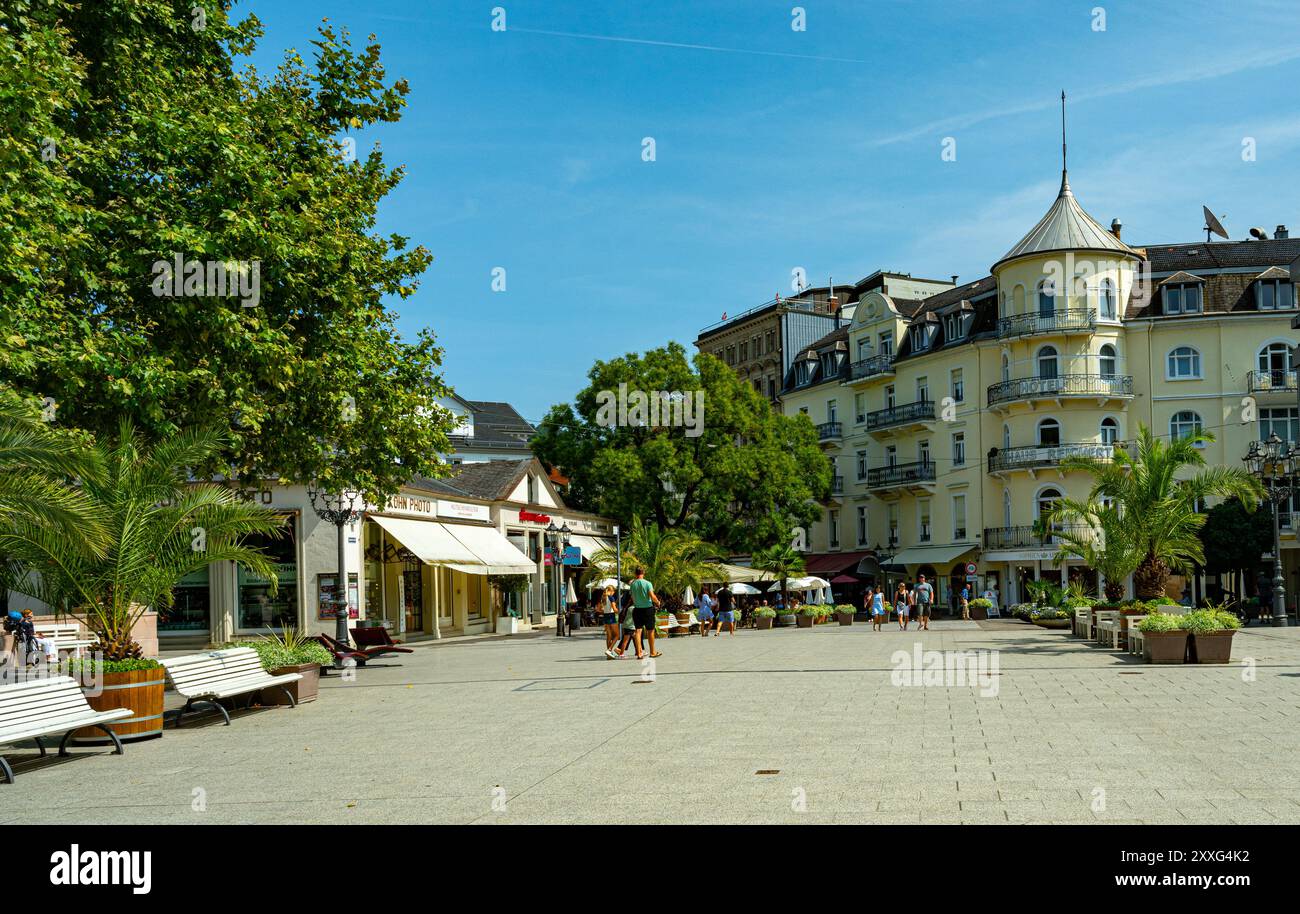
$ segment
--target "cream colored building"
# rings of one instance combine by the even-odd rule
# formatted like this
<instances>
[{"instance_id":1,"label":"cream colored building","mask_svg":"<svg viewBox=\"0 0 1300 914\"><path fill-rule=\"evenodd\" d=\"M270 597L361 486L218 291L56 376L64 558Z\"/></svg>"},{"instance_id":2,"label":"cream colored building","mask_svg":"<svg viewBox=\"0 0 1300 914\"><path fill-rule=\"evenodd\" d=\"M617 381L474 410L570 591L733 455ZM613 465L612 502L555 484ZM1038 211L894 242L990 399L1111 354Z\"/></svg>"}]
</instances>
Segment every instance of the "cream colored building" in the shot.
<instances>
[{"instance_id":1,"label":"cream colored building","mask_svg":"<svg viewBox=\"0 0 1300 914\"><path fill-rule=\"evenodd\" d=\"M1280 225L1272 239L1130 247L1116 222L1107 230L1082 210L1063 173L1060 193L1043 218L991 268L991 275L913 303L874 289L859 297L849 325L806 348L799 361L818 367L810 377L791 372L783 389L784 413L807 412L843 482L809 535L810 562L823 569L839 568L835 554L865 553L855 569L865 579L924 574L937 582L945 605L973 565L975 591L997 588L1003 605L1021 601L1026 578L1079 579L1099 588L1095 573L1074 562L1053 566L1054 546L1033 534L1034 521L1055 499L1086 496L1090 476L1060 471L1060 458L1073 453L1107 457L1143 423L1166 437L1201 427L1218 438L1204 449L1208 463L1239 466L1251 443L1276 430L1284 440L1300 441L1296 379L1291 360L1295 295L1287 268L1300 254L1300 243ZM1283 543L1289 603L1300 590L1300 555L1288 510ZM1175 582L1200 597L1205 581ZM830 435L824 423L833 412L840 424Z\"/></svg>"}]
</instances>

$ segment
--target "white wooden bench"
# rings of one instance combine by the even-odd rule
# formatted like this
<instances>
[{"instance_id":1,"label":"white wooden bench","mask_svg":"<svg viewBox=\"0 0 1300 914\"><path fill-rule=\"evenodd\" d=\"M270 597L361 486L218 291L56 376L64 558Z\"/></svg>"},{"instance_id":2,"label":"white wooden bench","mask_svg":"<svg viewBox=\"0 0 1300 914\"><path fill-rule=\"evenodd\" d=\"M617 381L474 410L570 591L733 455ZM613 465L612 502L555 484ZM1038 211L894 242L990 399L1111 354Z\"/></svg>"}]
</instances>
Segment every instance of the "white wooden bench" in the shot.
<instances>
[{"instance_id":1,"label":"white wooden bench","mask_svg":"<svg viewBox=\"0 0 1300 914\"><path fill-rule=\"evenodd\" d=\"M1094 640L1099 642L1103 640L1100 626L1109 620L1116 620L1121 614L1121 610L1104 610L1102 611L1094 611L1089 633L1089 639Z\"/></svg>"},{"instance_id":2,"label":"white wooden bench","mask_svg":"<svg viewBox=\"0 0 1300 914\"><path fill-rule=\"evenodd\" d=\"M114 746L114 754L123 754L123 747L117 735L104 724L133 716L133 711L123 708L97 712L91 707L77 682L70 676L32 678L23 682L0 686L0 746L33 738L43 757L47 752L41 736L65 733L58 750L60 756L68 756L67 745L74 731L82 727L97 727L108 735ZM8 784L14 781L13 771L4 758L0 756L0 772Z\"/></svg>"},{"instance_id":3,"label":"white wooden bench","mask_svg":"<svg viewBox=\"0 0 1300 914\"><path fill-rule=\"evenodd\" d=\"M257 692L265 688L278 687L287 695L291 706L296 706L296 701L286 684L302 679L301 674L293 673L272 676L263 669L259 655L252 648L234 648L160 660L173 689L187 700L186 705L175 713L176 726L180 727L183 714L194 709L194 705L208 705L220 712L226 725L230 725L230 716L219 700Z\"/></svg>"},{"instance_id":4,"label":"white wooden bench","mask_svg":"<svg viewBox=\"0 0 1300 914\"><path fill-rule=\"evenodd\" d=\"M693 626L698 629L700 624L694 611L690 612L688 622L684 623L677 621L675 614L670 612L666 617L661 618L657 618L656 627L661 629L666 634L670 634L675 629L684 629L688 634Z\"/></svg>"},{"instance_id":5,"label":"white wooden bench","mask_svg":"<svg viewBox=\"0 0 1300 914\"><path fill-rule=\"evenodd\" d=\"M1123 629L1123 623L1120 617L1116 616L1104 619L1097 624L1097 640L1108 644L1114 649L1119 649L1119 642Z\"/></svg>"},{"instance_id":6,"label":"white wooden bench","mask_svg":"<svg viewBox=\"0 0 1300 914\"><path fill-rule=\"evenodd\" d=\"M1087 629L1092 611L1091 607L1079 607L1075 609L1072 625L1073 633L1081 637L1087 637Z\"/></svg>"},{"instance_id":7,"label":"white wooden bench","mask_svg":"<svg viewBox=\"0 0 1300 914\"><path fill-rule=\"evenodd\" d=\"M57 652L72 651L76 657L81 657L85 649L92 646L96 643L95 639L86 637L83 633L79 624L75 622L69 623L34 621L33 627L37 637L48 639L54 642Z\"/></svg>"}]
</instances>

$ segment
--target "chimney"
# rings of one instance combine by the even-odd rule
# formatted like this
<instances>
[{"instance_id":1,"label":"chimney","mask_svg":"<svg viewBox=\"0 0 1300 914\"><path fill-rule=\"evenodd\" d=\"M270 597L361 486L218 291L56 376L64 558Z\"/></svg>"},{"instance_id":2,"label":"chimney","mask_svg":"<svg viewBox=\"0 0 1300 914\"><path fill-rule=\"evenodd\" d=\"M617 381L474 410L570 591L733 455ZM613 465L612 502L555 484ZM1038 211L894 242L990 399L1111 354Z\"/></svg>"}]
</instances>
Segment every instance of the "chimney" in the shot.
<instances>
[{"instance_id":1,"label":"chimney","mask_svg":"<svg viewBox=\"0 0 1300 914\"><path fill-rule=\"evenodd\" d=\"M1118 218L1114 218L1111 223L1110 230L1117 240L1122 240L1122 223Z\"/></svg>"},{"instance_id":2,"label":"chimney","mask_svg":"<svg viewBox=\"0 0 1300 914\"><path fill-rule=\"evenodd\" d=\"M951 276L952 284L956 286L959 274L952 274Z\"/></svg>"},{"instance_id":3,"label":"chimney","mask_svg":"<svg viewBox=\"0 0 1300 914\"><path fill-rule=\"evenodd\" d=\"M1276 228L1274 235L1275 239L1285 239L1289 238L1289 232L1286 225L1280 223Z\"/></svg>"},{"instance_id":4,"label":"chimney","mask_svg":"<svg viewBox=\"0 0 1300 914\"><path fill-rule=\"evenodd\" d=\"M834 318L834 325L837 330L840 325L840 308L838 298L834 295L830 295L827 300L827 308Z\"/></svg>"}]
</instances>

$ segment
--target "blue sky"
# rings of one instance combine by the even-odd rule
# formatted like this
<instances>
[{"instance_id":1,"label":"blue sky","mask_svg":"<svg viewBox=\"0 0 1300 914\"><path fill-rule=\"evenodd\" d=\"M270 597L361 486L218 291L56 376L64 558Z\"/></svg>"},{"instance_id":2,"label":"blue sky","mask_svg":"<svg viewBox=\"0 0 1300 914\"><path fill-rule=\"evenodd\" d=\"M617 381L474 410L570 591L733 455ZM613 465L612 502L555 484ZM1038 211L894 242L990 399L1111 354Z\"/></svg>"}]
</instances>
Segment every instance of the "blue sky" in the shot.
<instances>
[{"instance_id":1,"label":"blue sky","mask_svg":"<svg viewBox=\"0 0 1300 914\"><path fill-rule=\"evenodd\" d=\"M410 80L406 117L358 135L359 151L376 141L409 175L382 207L379 230L404 232L436 257L415 297L395 304L404 333L431 326L446 349L444 376L468 399L507 400L533 421L581 388L592 361L677 340L690 347L700 327L791 290L791 270L802 267L813 284L854 281L880 268L965 281L980 277L1049 207L1059 182L1059 92L1069 94L1069 177L1079 201L1103 225L1118 215L1130 243L1193 241L1202 236L1200 206L1208 202L1238 239L1252 226L1300 228L1300 116L1294 102L1300 71L1293 2L946 2L565 2L561 0L353 0L244 0L235 13L254 11L268 28L254 62L268 69L289 46L306 53L321 17L350 29L356 43L375 33L390 74ZM493 6L506 9L506 32L491 31ZM495 267L506 269L506 292L491 291ZM642 138L655 138L656 161L642 160ZM806 31L791 29L794 6L806 10ZM946 136L956 140L956 161L940 157ZM1254 139L1255 161L1243 161L1243 140ZM1095 6L1105 10L1105 31L1094 30Z\"/></svg>"}]
</instances>

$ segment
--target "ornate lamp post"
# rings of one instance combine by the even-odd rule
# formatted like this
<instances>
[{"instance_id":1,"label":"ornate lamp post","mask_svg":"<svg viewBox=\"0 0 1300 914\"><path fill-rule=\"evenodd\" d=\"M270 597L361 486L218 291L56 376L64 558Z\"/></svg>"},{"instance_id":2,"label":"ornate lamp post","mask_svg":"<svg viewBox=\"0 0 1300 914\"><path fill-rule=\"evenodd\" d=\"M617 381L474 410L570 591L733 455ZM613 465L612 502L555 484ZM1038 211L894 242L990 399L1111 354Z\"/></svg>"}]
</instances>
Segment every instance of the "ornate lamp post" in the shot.
<instances>
[{"instance_id":1,"label":"ornate lamp post","mask_svg":"<svg viewBox=\"0 0 1300 914\"><path fill-rule=\"evenodd\" d=\"M1300 461L1300 451L1294 443L1284 442L1274 431L1265 442L1253 441L1244 460L1250 472L1263 482L1273 513L1273 548L1274 564L1273 597L1271 616L1273 626L1288 626L1284 582L1280 548L1280 505L1289 499L1296 488L1297 465Z\"/></svg>"},{"instance_id":2,"label":"ornate lamp post","mask_svg":"<svg viewBox=\"0 0 1300 914\"><path fill-rule=\"evenodd\" d=\"M336 640L345 645L349 643L349 613L345 553L345 527L354 522L361 516L364 501L358 492L345 490L335 493L320 488L318 483L312 483L307 489L313 511L323 520L337 527L337 564L338 570L334 600L336 607ZM341 658L335 661L336 668L342 669L344 665Z\"/></svg>"},{"instance_id":3,"label":"ornate lamp post","mask_svg":"<svg viewBox=\"0 0 1300 914\"><path fill-rule=\"evenodd\" d=\"M553 521L546 527L546 532L553 545L552 553L556 579L557 607L557 638L566 635L566 617L563 566L563 559L564 551L570 543L569 539L571 532L566 523L561 527L556 527Z\"/></svg>"}]
</instances>

